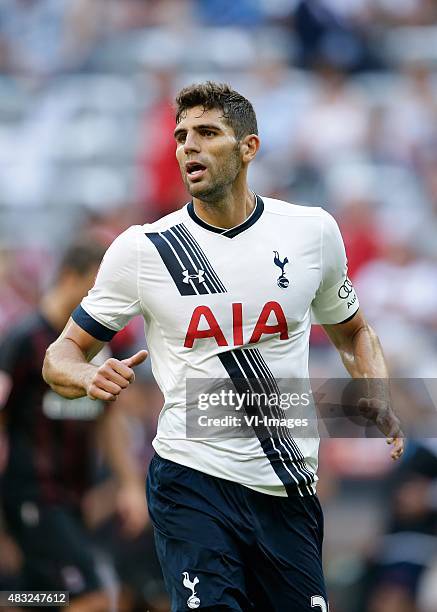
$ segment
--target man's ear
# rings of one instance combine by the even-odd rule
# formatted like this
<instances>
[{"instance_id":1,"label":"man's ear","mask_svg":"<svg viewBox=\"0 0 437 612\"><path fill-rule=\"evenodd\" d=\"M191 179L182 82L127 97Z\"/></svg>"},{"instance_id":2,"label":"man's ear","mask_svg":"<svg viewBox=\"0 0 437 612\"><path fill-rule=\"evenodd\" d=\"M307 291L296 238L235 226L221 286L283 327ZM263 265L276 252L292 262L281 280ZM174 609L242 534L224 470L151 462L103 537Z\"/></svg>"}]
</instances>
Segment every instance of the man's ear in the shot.
<instances>
[{"instance_id":1,"label":"man's ear","mask_svg":"<svg viewBox=\"0 0 437 612\"><path fill-rule=\"evenodd\" d=\"M259 149L260 145L260 140L258 136L254 134L251 134L246 136L241 140L240 144L240 148L242 155L242 162L248 163L252 161L255 157Z\"/></svg>"}]
</instances>

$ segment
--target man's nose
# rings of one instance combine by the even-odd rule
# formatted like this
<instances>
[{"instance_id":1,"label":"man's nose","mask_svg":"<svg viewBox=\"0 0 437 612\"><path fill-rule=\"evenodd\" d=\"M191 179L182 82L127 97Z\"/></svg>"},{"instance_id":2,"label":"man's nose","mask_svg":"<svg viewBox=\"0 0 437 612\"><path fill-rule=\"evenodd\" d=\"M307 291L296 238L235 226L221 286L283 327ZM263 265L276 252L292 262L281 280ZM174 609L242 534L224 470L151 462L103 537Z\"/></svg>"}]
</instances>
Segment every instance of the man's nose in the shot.
<instances>
[{"instance_id":1,"label":"man's nose","mask_svg":"<svg viewBox=\"0 0 437 612\"><path fill-rule=\"evenodd\" d=\"M191 152L200 152L200 147L198 139L196 134L194 133L187 133L184 145L184 151L187 155Z\"/></svg>"}]
</instances>

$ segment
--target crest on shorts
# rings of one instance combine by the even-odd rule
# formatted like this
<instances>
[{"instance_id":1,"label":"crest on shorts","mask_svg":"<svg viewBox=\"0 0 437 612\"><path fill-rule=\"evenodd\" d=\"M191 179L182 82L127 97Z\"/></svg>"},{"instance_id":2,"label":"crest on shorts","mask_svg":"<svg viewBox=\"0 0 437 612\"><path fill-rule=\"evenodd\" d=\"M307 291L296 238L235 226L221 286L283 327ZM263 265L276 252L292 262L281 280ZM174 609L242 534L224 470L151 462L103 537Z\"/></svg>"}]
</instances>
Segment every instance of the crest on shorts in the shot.
<instances>
[{"instance_id":1,"label":"crest on shorts","mask_svg":"<svg viewBox=\"0 0 437 612\"><path fill-rule=\"evenodd\" d=\"M197 575L191 582L188 571L182 573L183 577L183 586L188 589L192 591L192 593L187 600L187 605L189 609L195 609L199 608L200 604L200 600L197 596L195 589L195 587L199 582Z\"/></svg>"}]
</instances>

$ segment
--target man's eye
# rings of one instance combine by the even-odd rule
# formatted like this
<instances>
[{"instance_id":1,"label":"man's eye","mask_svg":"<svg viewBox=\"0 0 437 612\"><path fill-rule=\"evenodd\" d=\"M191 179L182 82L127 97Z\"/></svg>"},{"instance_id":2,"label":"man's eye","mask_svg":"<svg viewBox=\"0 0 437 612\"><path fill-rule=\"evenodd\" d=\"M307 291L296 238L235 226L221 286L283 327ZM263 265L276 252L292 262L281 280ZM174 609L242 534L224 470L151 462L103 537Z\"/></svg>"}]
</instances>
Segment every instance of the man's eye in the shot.
<instances>
[{"instance_id":1,"label":"man's eye","mask_svg":"<svg viewBox=\"0 0 437 612\"><path fill-rule=\"evenodd\" d=\"M216 133L210 130L204 130L203 133L205 136L210 137L214 136L215 134Z\"/></svg>"},{"instance_id":2,"label":"man's eye","mask_svg":"<svg viewBox=\"0 0 437 612\"><path fill-rule=\"evenodd\" d=\"M186 135L184 134L179 134L176 138L177 143L182 144L184 143L186 139Z\"/></svg>"}]
</instances>

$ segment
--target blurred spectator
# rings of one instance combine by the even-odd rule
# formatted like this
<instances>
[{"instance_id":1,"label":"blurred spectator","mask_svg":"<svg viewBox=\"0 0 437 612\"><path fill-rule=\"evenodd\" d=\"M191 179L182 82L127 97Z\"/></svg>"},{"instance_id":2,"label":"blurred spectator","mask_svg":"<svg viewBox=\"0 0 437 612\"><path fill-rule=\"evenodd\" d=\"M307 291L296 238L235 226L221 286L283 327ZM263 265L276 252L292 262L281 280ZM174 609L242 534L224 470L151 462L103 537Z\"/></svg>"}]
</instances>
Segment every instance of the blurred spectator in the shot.
<instances>
[{"instance_id":1,"label":"blurred spectator","mask_svg":"<svg viewBox=\"0 0 437 612\"><path fill-rule=\"evenodd\" d=\"M47 77L62 69L70 68L81 64L87 56L98 36L103 23L102 18L105 3L101 0L94 0L91 4L82 0L12 0L7 5L3 4L0 8L0 36L7 49L10 71L29 77Z\"/></svg>"},{"instance_id":2,"label":"blurred spectator","mask_svg":"<svg viewBox=\"0 0 437 612\"><path fill-rule=\"evenodd\" d=\"M97 526L96 538L100 549L106 552L113 561L120 584L119 606L120 612L124 610L142 612L146 609L152 612L168 612L168 598L166 594L161 571L154 547L154 538L152 529L147 529L135 538L128 537L121 527L115 512L113 488L110 488L104 500L94 488L87 497L85 503L89 510L88 519ZM130 453L140 472L144 473L153 455L152 441L155 436L157 420L163 401L161 393L148 372L137 371L136 384L127 388L117 401L119 411L123 413L130 438ZM103 505L106 518L97 516L98 510ZM103 487L107 488L108 481L104 481Z\"/></svg>"},{"instance_id":3,"label":"blurred spectator","mask_svg":"<svg viewBox=\"0 0 437 612\"><path fill-rule=\"evenodd\" d=\"M342 202L341 208L337 215L337 219L341 230L344 237L345 247L348 254L348 270L350 278L355 278L359 270L366 264L377 258L381 252L383 240L377 223L372 210L373 204L358 195Z\"/></svg>"},{"instance_id":4,"label":"blurred spectator","mask_svg":"<svg viewBox=\"0 0 437 612\"><path fill-rule=\"evenodd\" d=\"M98 431L102 437L108 461L120 481L116 491L117 507L127 534L137 536L144 528L148 519L142 478L128 452L128 437L122 415L115 405L104 408L103 404L88 399L64 400L48 388L40 375L46 347L55 340L67 321L70 313L92 285L104 250L98 243L91 243L84 237L80 243L73 244L64 254L54 284L42 297L39 308L14 327L0 343L0 370L3 390L0 416L7 438L7 457L2 478L1 502L8 531L24 554L21 588L28 590L68 590L72 599L71 610L95 612L107 612L110 604L97 569L90 537L83 524L81 504L84 493L91 483L93 457Z\"/></svg>"},{"instance_id":5,"label":"blurred spectator","mask_svg":"<svg viewBox=\"0 0 437 612\"><path fill-rule=\"evenodd\" d=\"M58 60L63 42L62 24L66 8L66 0L14 0L0 7L0 33L8 48L8 57L11 63L10 67L13 72L25 72L30 75L51 73L59 67Z\"/></svg>"},{"instance_id":6,"label":"blurred spectator","mask_svg":"<svg viewBox=\"0 0 437 612\"><path fill-rule=\"evenodd\" d=\"M35 249L0 249L0 284L2 288L0 296L0 337L18 320L34 308L40 296L43 266L48 265L48 259L44 252L39 252Z\"/></svg>"},{"instance_id":7,"label":"blurred spectator","mask_svg":"<svg viewBox=\"0 0 437 612\"><path fill-rule=\"evenodd\" d=\"M197 0L197 10L201 18L206 24L214 26L237 26L244 27L257 25L261 25L263 16L260 0L241 0L237 3L232 0Z\"/></svg>"},{"instance_id":8,"label":"blurred spectator","mask_svg":"<svg viewBox=\"0 0 437 612\"><path fill-rule=\"evenodd\" d=\"M437 19L436 3L432 0L408 0L400 3L396 0L376 0L376 15L383 18L386 24L395 25L424 26L435 23Z\"/></svg>"},{"instance_id":9,"label":"blurred spectator","mask_svg":"<svg viewBox=\"0 0 437 612\"><path fill-rule=\"evenodd\" d=\"M301 64L307 68L313 68L318 64L324 62L343 70L372 69L378 64L371 52L366 35L366 29L361 27L361 18L367 15L368 11L367 0L358 0L347 2L335 0L300 0L295 13L294 20L297 35L300 45L299 54Z\"/></svg>"},{"instance_id":10,"label":"blurred spectator","mask_svg":"<svg viewBox=\"0 0 437 612\"><path fill-rule=\"evenodd\" d=\"M273 197L281 193L285 193L295 181L295 168L293 162L293 154L301 119L313 101L315 85L311 78L294 72L290 73L289 68L284 58L274 58L266 59L260 58L250 75L251 90L249 96L256 108L259 132L262 143L258 158L254 161L253 176L255 183L254 188L265 194Z\"/></svg>"},{"instance_id":11,"label":"blurred spectator","mask_svg":"<svg viewBox=\"0 0 437 612\"><path fill-rule=\"evenodd\" d=\"M299 161L303 160L322 170L334 160L338 160L342 157L357 155L364 146L367 127L366 101L349 83L344 74L327 65L320 69L319 89L316 98L309 104L301 118L297 129L296 140L296 156Z\"/></svg>"},{"instance_id":12,"label":"blurred spectator","mask_svg":"<svg viewBox=\"0 0 437 612\"><path fill-rule=\"evenodd\" d=\"M180 175L179 165L176 160L173 133L175 124L172 93L173 89L173 75L169 72L162 71L156 75L156 99L152 107L147 110L144 119L144 124L140 141L140 152L139 166L144 170L140 173L139 196L143 218L142 222L152 222L178 208L189 199Z\"/></svg>"},{"instance_id":13,"label":"blurred spectator","mask_svg":"<svg viewBox=\"0 0 437 612\"><path fill-rule=\"evenodd\" d=\"M356 289L362 297L361 303L369 319L378 330L389 362L391 375L405 377L430 376L436 364L433 332L437 329L437 314L435 306L435 297L437 293L437 274L434 262L418 257L415 237L410 242L404 237L394 235L386 238L382 257L371 262L361 268L355 280Z\"/></svg>"},{"instance_id":14,"label":"blurred spectator","mask_svg":"<svg viewBox=\"0 0 437 612\"><path fill-rule=\"evenodd\" d=\"M415 445L410 444L408 454L395 474L392 485L391 508L387 535L383 537L373 560L374 565L372 569L368 612L418 612L416 606L420 583L427 569L437 556L437 445L435 440L428 440Z\"/></svg>"},{"instance_id":15,"label":"blurred spectator","mask_svg":"<svg viewBox=\"0 0 437 612\"><path fill-rule=\"evenodd\" d=\"M424 64L413 64L405 66L405 77L398 85L398 95L388 101L384 135L386 142L391 148L391 158L398 161L420 167L427 155L428 151L437 146L437 131L436 127L437 113L437 99L431 72Z\"/></svg>"},{"instance_id":16,"label":"blurred spectator","mask_svg":"<svg viewBox=\"0 0 437 612\"><path fill-rule=\"evenodd\" d=\"M429 200L430 204L426 221L420 229L422 236L421 235L422 254L430 257L433 261L437 261L437 242L436 238L437 234L437 155L435 154L436 159L431 159L424 164L424 188Z\"/></svg>"}]
</instances>

